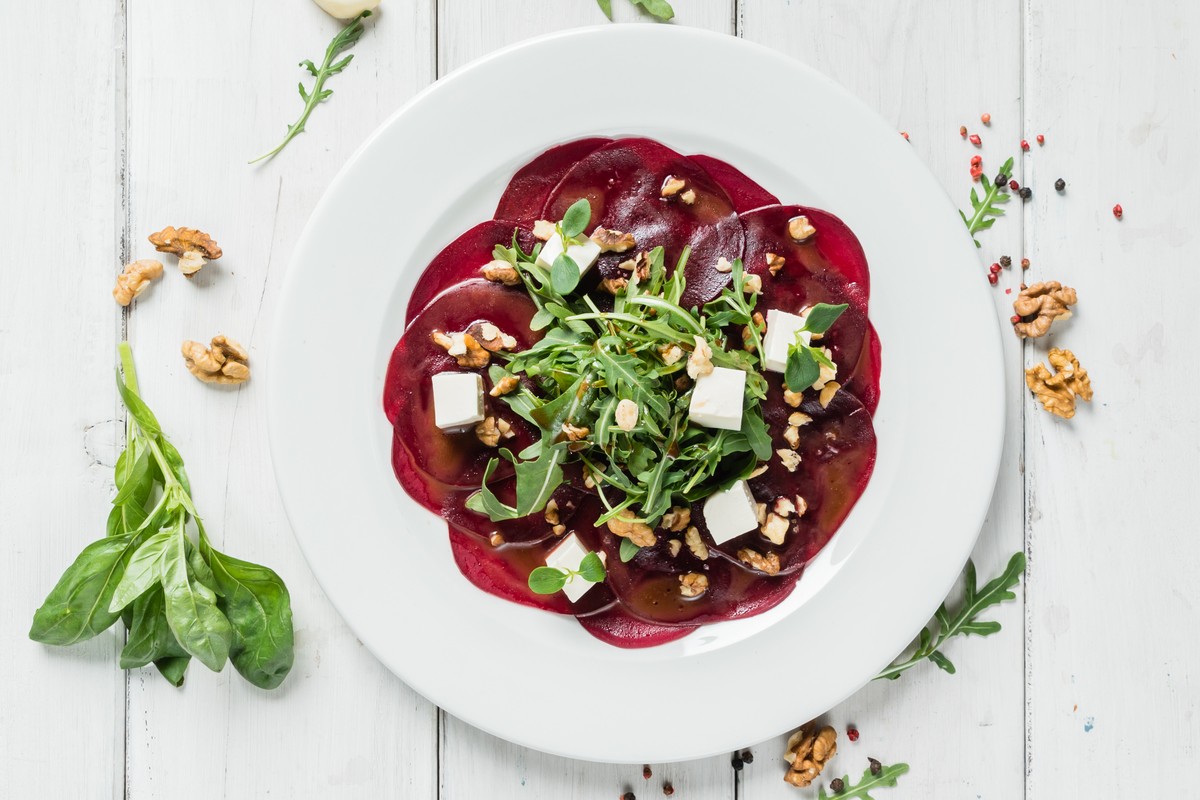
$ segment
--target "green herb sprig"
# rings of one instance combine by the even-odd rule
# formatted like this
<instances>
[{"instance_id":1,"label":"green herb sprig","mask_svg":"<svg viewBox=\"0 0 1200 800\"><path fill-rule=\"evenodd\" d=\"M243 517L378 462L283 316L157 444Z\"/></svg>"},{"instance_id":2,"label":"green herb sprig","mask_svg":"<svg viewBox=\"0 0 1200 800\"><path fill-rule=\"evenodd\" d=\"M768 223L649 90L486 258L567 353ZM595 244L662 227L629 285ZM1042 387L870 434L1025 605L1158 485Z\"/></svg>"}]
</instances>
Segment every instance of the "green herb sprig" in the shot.
<instances>
[{"instance_id":1,"label":"green herb sprig","mask_svg":"<svg viewBox=\"0 0 1200 800\"><path fill-rule=\"evenodd\" d=\"M125 342L119 349L123 373L117 375L118 390L127 409L126 447L116 462L114 478L116 486L105 537L85 547L35 613L29 638L50 645L70 645L92 638L123 618L129 633L119 661L123 670L153 664L170 683L180 686L191 658L218 672L228 660L252 685L274 689L286 677L293 663L293 631L289 592L280 577L268 568L227 556L213 548L192 500L190 483L180 454L164 434L154 414L140 397L131 349ZM195 541L188 530L195 525Z\"/></svg>"},{"instance_id":2,"label":"green herb sprig","mask_svg":"<svg viewBox=\"0 0 1200 800\"><path fill-rule=\"evenodd\" d=\"M634 5L640 7L653 16L664 21L672 19L675 11L667 0L630 0ZM613 20L612 11L612 0L596 0L597 4L609 20Z\"/></svg>"},{"instance_id":3,"label":"green herb sprig","mask_svg":"<svg viewBox=\"0 0 1200 800\"><path fill-rule=\"evenodd\" d=\"M563 568L547 566L534 568L529 577L528 584L531 590L539 594L553 594L563 589L565 585L578 578L591 583L598 583L605 580L607 573L603 562L596 552L589 552L581 561L578 570L570 570Z\"/></svg>"},{"instance_id":4,"label":"green herb sprig","mask_svg":"<svg viewBox=\"0 0 1200 800\"><path fill-rule=\"evenodd\" d=\"M802 334L819 335L826 333L848 307L848 304L833 305L818 303L809 310L804 326L796 332L795 339L789 346L785 369L785 384L793 391L803 391L819 379L822 364L831 370L837 368L821 348L812 346L804 341Z\"/></svg>"},{"instance_id":5,"label":"green herb sprig","mask_svg":"<svg viewBox=\"0 0 1200 800\"><path fill-rule=\"evenodd\" d=\"M280 152L300 133L304 131L307 122L314 109L332 95L334 91L324 88L325 83L331 76L341 73L352 62L353 54L349 55L335 63L334 59L344 51L353 46L361 37L365 29L363 20L372 15L372 11L363 11L359 16L349 22L333 39L328 46L322 63L319 68L310 60L300 61L300 66L306 69L315 80L311 90L306 90L302 80L298 85L298 91L305 105L302 113L296 122L287 126L287 132L281 143L272 150L250 161L250 165L271 158Z\"/></svg>"},{"instance_id":6,"label":"green herb sprig","mask_svg":"<svg viewBox=\"0 0 1200 800\"><path fill-rule=\"evenodd\" d=\"M982 589L978 588L975 565L969 560L966 569L964 602L959 612L952 618L943 602L931 623L921 631L916 648L908 659L898 661L877 675L875 679L896 679L907 670L928 659L950 675L956 672L955 666L940 650L954 636L978 635L984 638L1002 630L999 622L979 619L980 614L989 608L1014 599L1017 595L1011 590L1018 585L1026 565L1025 554L1018 552L1012 556L1001 574L987 583Z\"/></svg>"},{"instance_id":7,"label":"green herb sprig","mask_svg":"<svg viewBox=\"0 0 1200 800\"><path fill-rule=\"evenodd\" d=\"M871 767L865 770L859 784L851 785L849 775L845 775L842 780L844 786L843 790L832 795L827 794L823 786L819 789L818 800L876 800L869 792L879 788L897 786L897 779L909 771L909 766L905 763L898 763L892 765L882 766L878 773L873 773Z\"/></svg>"},{"instance_id":8,"label":"green herb sprig","mask_svg":"<svg viewBox=\"0 0 1200 800\"><path fill-rule=\"evenodd\" d=\"M970 194L970 200L973 212L970 218L960 209L960 214L977 247L982 247L976 236L978 232L991 228L998 217L1005 215L1005 210L998 207L1010 201L1010 195L1001 190L1003 183L999 185L985 179L986 191L981 199L976 188L972 187ZM1015 159L1010 157L1004 164L999 172L1006 176L1011 176Z\"/></svg>"}]
</instances>

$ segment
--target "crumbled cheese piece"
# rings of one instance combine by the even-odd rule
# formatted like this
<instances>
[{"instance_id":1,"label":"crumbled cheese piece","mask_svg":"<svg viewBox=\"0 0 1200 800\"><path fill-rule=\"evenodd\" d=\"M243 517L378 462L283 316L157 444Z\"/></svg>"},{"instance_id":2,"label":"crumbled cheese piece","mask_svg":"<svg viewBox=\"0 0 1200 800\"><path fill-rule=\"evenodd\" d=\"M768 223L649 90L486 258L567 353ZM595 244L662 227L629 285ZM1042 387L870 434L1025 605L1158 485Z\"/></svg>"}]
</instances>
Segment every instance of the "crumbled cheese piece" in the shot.
<instances>
[{"instance_id":1,"label":"crumbled cheese piece","mask_svg":"<svg viewBox=\"0 0 1200 800\"><path fill-rule=\"evenodd\" d=\"M797 315L775 309L770 309L767 316L767 330L764 340L764 363L767 370L782 372L786 371L786 364L789 348L796 340L796 333L804 327L808 315ZM801 332L801 341L807 345L811 343L811 332Z\"/></svg>"},{"instance_id":2,"label":"crumbled cheese piece","mask_svg":"<svg viewBox=\"0 0 1200 800\"><path fill-rule=\"evenodd\" d=\"M705 519L710 535L718 545L758 528L755 500L746 482L739 480L727 489L711 495L705 502L704 511Z\"/></svg>"},{"instance_id":3,"label":"crumbled cheese piece","mask_svg":"<svg viewBox=\"0 0 1200 800\"><path fill-rule=\"evenodd\" d=\"M582 561L590 551L584 546L575 533L571 533L557 546L547 554L546 561L547 566L575 572L579 571ZM562 591L572 603L577 602L596 584L584 580L581 576L575 575L564 586ZM605 558L602 552L599 557Z\"/></svg>"},{"instance_id":4,"label":"crumbled cheese piece","mask_svg":"<svg viewBox=\"0 0 1200 800\"><path fill-rule=\"evenodd\" d=\"M573 243L566 249L566 253L576 264L579 268L581 275L587 272L595 262L601 251L600 245L590 239L583 239L581 243ZM546 242L539 253L536 263L545 269L550 269L559 255L563 254L563 241L561 236L555 235Z\"/></svg>"},{"instance_id":5,"label":"crumbled cheese piece","mask_svg":"<svg viewBox=\"0 0 1200 800\"><path fill-rule=\"evenodd\" d=\"M741 430L746 374L743 370L714 367L710 373L697 378L692 394L689 410L689 417L692 422L705 427L730 430Z\"/></svg>"},{"instance_id":6,"label":"crumbled cheese piece","mask_svg":"<svg viewBox=\"0 0 1200 800\"><path fill-rule=\"evenodd\" d=\"M431 377L434 399L435 425L444 430L458 430L484 420L483 377L477 373L443 372Z\"/></svg>"}]
</instances>

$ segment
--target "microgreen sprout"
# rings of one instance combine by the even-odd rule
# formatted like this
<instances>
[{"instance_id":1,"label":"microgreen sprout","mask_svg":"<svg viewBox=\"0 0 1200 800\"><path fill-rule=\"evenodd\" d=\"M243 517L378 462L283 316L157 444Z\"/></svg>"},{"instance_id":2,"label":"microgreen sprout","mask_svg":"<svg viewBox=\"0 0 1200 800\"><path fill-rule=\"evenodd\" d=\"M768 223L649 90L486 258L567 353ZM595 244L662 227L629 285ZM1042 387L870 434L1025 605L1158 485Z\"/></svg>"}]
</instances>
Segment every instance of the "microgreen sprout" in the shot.
<instances>
[{"instance_id":1,"label":"microgreen sprout","mask_svg":"<svg viewBox=\"0 0 1200 800\"><path fill-rule=\"evenodd\" d=\"M531 571L528 581L529 589L538 594L554 594L577 578L592 583L604 582L607 574L603 561L596 552L588 552L581 561L578 570L549 566L538 567Z\"/></svg>"}]
</instances>

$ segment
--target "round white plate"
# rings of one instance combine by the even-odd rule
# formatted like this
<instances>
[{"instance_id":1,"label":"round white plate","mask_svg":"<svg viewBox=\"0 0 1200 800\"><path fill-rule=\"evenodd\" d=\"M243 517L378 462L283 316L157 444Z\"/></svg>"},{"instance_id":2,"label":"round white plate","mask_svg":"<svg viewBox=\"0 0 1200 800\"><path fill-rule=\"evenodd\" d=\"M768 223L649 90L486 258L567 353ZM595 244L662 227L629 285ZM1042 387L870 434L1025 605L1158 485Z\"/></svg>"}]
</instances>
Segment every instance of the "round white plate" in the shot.
<instances>
[{"instance_id":1,"label":"round white plate","mask_svg":"<svg viewBox=\"0 0 1200 800\"><path fill-rule=\"evenodd\" d=\"M973 245L953 205L898 132L831 80L784 56L735 38L666 25L620 25L565 32L502 50L442 79L393 115L352 157L312 214L286 278L268 370L270 436L278 483L297 538L320 584L351 627L378 658L420 693L463 720L511 741L557 754L600 761L661 763L730 751L798 726L853 693L903 649L949 591L983 522L998 467L1004 420L999 330ZM872 266L871 316L883 346L882 400L875 418L879 456L872 481L852 514L782 605L758 617L705 627L679 641L652 649L620 650L592 638L572 619L525 608L483 593L467 582L453 564L443 521L411 501L393 477L389 457L391 434L381 403L387 358L402 332L405 303L418 275L441 246L488 217L512 172L547 146L597 133L649 135L685 153L706 152L739 167L787 203L807 203L835 212L859 235ZM928 287L954 302L938 302L938 336L929 336ZM969 394L932 388L952 369L955 387L970 387ZM764 693L768 701L746 704L745 693Z\"/></svg>"}]
</instances>

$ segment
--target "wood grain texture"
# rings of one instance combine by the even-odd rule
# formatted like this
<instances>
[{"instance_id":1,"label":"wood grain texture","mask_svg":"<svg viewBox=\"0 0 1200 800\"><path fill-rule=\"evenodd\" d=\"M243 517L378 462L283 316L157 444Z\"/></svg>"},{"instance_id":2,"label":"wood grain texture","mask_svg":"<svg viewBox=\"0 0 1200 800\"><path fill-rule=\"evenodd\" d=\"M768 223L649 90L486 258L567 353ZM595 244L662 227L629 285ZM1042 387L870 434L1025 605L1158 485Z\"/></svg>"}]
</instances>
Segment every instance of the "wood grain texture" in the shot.
<instances>
[{"instance_id":1,"label":"wood grain texture","mask_svg":"<svg viewBox=\"0 0 1200 800\"><path fill-rule=\"evenodd\" d=\"M1148 775L1156 786L1190 787L1200 755L1200 667L1198 661L1200 586L1194 574L1200 555L1193 508L1200 472L1200 414L1193 400L1200 388L1195 352L1200 330L1193 299L1200 290L1195 254L1198 230L1188 197L1198 164L1200 66L1194 48L1200 29L1200 8L1193 3L1154 3L1135 8L1107 1L1083 16L1069 2L1027 3L1026 123L1047 140L1026 159L1026 176L1036 195L1027 213L1033 280L1056 279L1078 288L1079 312L1046 339L1027 346L1026 362L1038 363L1050 347L1071 348L1091 375L1097 398L1066 423L1026 401L1026 449L1032 592L1028 618L1030 685L1030 797L1129 797L1145 792ZM1069 184L1061 197L1051 187L1059 176ZM1119 201L1125 218L1118 222L1110 211ZM1136 764L1136 770L1113 770L1115 764Z\"/></svg>"},{"instance_id":2,"label":"wood grain texture","mask_svg":"<svg viewBox=\"0 0 1200 800\"><path fill-rule=\"evenodd\" d=\"M148 671L131 673L127 778L130 798L193 796L229 798L289 797L433 797L436 791L436 709L403 685L367 652L325 599L296 546L277 496L266 439L264 353L269 349L272 310L296 240L312 208L347 157L381 121L433 78L431 4L418 2L394 3L371 21L348 69L328 82L335 94L313 114L306 130L273 161L250 167L246 161L273 147L303 107L295 83L308 76L296 62L320 57L340 25L310 3L231 1L201 5L136 2L130 6L130 225L135 255L149 254L148 234L168 224L198 227L216 236L226 254L189 282L180 275L171 256L153 303L143 303L131 317L130 336L143 377L142 390L187 461L198 506L221 550L274 567L289 584L295 611L297 647L295 670L279 691L255 690L230 669L216 676L193 663L184 690L175 690ZM204 385L188 375L178 349L184 339L206 340L223 332L248 347L253 378L241 388ZM178 30L207 45L202 57L180 58ZM331 291L352 291L353 275L330 275ZM336 365L313 365L314 372L334 375Z\"/></svg>"},{"instance_id":3,"label":"wood grain texture","mask_svg":"<svg viewBox=\"0 0 1200 800\"><path fill-rule=\"evenodd\" d=\"M910 141L958 205L967 207L969 158L979 151L990 176L1016 148L1020 135L1020 7L1015 3L931 3L915 0L882 4L868 0L741 0L739 22L740 35L791 55L837 80L910 137ZM925 663L894 682L874 682L822 718L839 731L839 751L824 780L849 773L856 781L872 755L888 763L906 761L912 768L896 797L1022 797L1023 787L1021 727L1023 718L1021 608L1012 603L993 615L1006 629L989 640L957 640L944 651L960 670L952 677ZM974 556L983 577L999 571L1012 553L1022 549L1021 422L1020 348L1013 335L1004 333L1008 409L1006 447L995 496ZM755 762L744 770L739 798L795 798L796 790L782 781L786 736L757 745ZM1006 252L1020 261L1021 221L1019 213L983 233L979 281L985 282L986 266ZM839 638L870 635L871 620L866 618L855 629L830 631L828 640L811 644L820 652L835 657ZM1018 284L1020 269L1005 274L995 297L999 319L1011 314L1003 288ZM962 139L957 129L964 124L983 137L982 151ZM888 269L887 253L868 253L874 270ZM862 735L857 743L849 743L844 730L853 723ZM983 112L992 114L990 127L979 123Z\"/></svg>"},{"instance_id":4,"label":"wood grain texture","mask_svg":"<svg viewBox=\"0 0 1200 800\"><path fill-rule=\"evenodd\" d=\"M124 680L115 663L124 636L114 629L73 648L50 648L27 639L32 616L60 575L86 544L103 536L111 492L111 475L121 435L112 372L120 311L110 294L119 266L120 223L116 195L121 158L118 128L124 121L117 101L124 35L114 3L89 3L77 9L71 26L49 26L43 7L7 4L0 12L0 49L22 67L25 78L8 81L0 123L0 401L0 733L0 797L119 797L122 787Z\"/></svg>"}]
</instances>

